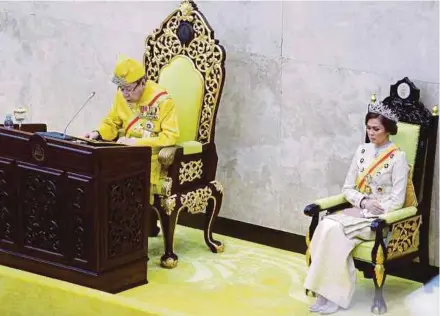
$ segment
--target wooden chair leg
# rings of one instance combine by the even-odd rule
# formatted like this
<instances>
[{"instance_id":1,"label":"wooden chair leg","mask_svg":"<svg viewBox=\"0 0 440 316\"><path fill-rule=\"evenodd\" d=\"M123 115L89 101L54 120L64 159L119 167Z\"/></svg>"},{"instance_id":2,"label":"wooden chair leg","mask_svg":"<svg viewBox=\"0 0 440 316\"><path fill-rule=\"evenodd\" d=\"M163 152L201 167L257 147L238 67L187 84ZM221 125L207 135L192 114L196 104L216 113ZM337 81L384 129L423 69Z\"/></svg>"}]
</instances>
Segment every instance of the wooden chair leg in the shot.
<instances>
[{"instance_id":1,"label":"wooden chair leg","mask_svg":"<svg viewBox=\"0 0 440 316\"><path fill-rule=\"evenodd\" d=\"M372 262L374 268L372 272L375 288L375 292L371 308L371 312L376 315L381 315L387 313L387 307L385 302L383 298L383 287L385 282L386 276L385 264L387 257L387 248L384 243L383 232L385 221L378 219L373 222L371 227L376 233L375 243L371 254Z\"/></svg>"},{"instance_id":2,"label":"wooden chair leg","mask_svg":"<svg viewBox=\"0 0 440 316\"><path fill-rule=\"evenodd\" d=\"M150 221L149 232L148 236L151 237L156 237L158 236L160 232L160 228L158 226L158 215L156 211L152 209L150 213Z\"/></svg>"},{"instance_id":3,"label":"wooden chair leg","mask_svg":"<svg viewBox=\"0 0 440 316\"><path fill-rule=\"evenodd\" d=\"M159 217L163 233L165 252L161 259L161 266L165 268L171 269L176 267L178 262L178 256L174 253L173 249L174 245L174 234L177 221L177 212L171 212L169 215L160 204L154 207Z\"/></svg>"},{"instance_id":4,"label":"wooden chair leg","mask_svg":"<svg viewBox=\"0 0 440 316\"><path fill-rule=\"evenodd\" d=\"M385 281L386 276L386 272L383 264L376 264L374 269L373 278L374 283L375 287L375 292L371 309L371 312L375 315L384 315L387 311L387 307L385 301L383 297L383 288Z\"/></svg>"},{"instance_id":5,"label":"wooden chair leg","mask_svg":"<svg viewBox=\"0 0 440 316\"><path fill-rule=\"evenodd\" d=\"M212 236L212 228L214 224L216 218L220 210L222 202L222 194L218 191L217 194L214 194L214 198L208 199L208 205L206 209L206 218L205 223L204 236L205 242L210 249L214 253L220 253L224 251L224 244L218 240L214 240Z\"/></svg>"},{"instance_id":6,"label":"wooden chair leg","mask_svg":"<svg viewBox=\"0 0 440 316\"><path fill-rule=\"evenodd\" d=\"M319 214L312 217L312 220L308 231L307 231L305 240L307 249L306 252L305 256L306 260L306 263L308 267L310 266L312 261L310 251L310 244L315 230L319 222ZM316 297L316 293L307 289L305 291L306 296L309 296Z\"/></svg>"},{"instance_id":7,"label":"wooden chair leg","mask_svg":"<svg viewBox=\"0 0 440 316\"><path fill-rule=\"evenodd\" d=\"M315 214L317 215L312 216L312 220L308 230L306 236L305 240L307 249L305 255L307 267L311 265L311 263L310 244L313 237L313 235L319 223L319 214Z\"/></svg>"}]
</instances>

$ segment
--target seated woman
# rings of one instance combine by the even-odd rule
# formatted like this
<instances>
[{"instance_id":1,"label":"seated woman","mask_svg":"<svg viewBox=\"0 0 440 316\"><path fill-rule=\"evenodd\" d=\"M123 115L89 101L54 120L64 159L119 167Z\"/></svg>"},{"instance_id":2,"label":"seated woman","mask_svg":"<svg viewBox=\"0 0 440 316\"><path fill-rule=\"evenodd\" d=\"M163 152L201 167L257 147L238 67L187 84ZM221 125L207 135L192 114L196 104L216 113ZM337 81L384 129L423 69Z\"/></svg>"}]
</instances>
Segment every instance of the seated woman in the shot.
<instances>
[{"instance_id":1,"label":"seated woman","mask_svg":"<svg viewBox=\"0 0 440 316\"><path fill-rule=\"evenodd\" d=\"M366 129L370 142L359 146L355 154L348 172L342 191L347 201L351 203L353 207L338 214L327 215L319 224L315 231L310 245L311 265L305 280L305 288L318 294L316 302L309 307L311 311L326 314L335 313L340 307L348 308L355 290L356 271L351 253L354 248L364 240L375 240L375 234L371 231L370 225L374 218L381 214L393 211L402 207L405 200L408 172L409 168L405 153L389 140L389 135L397 134L397 118L384 103L370 105L365 119Z\"/></svg>"}]
</instances>

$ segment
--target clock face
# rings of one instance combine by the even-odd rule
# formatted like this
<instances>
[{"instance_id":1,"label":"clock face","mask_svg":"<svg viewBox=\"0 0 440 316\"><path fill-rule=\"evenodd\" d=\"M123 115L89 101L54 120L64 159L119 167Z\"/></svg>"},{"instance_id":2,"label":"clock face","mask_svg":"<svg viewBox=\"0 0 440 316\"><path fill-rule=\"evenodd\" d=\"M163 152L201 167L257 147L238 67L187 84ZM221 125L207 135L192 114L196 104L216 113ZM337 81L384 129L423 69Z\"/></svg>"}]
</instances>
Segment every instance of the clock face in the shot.
<instances>
[{"instance_id":1,"label":"clock face","mask_svg":"<svg viewBox=\"0 0 440 316\"><path fill-rule=\"evenodd\" d=\"M397 88L397 92L398 96L402 99L407 99L410 95L411 91L410 87L407 83L403 82L405 83L401 83Z\"/></svg>"}]
</instances>

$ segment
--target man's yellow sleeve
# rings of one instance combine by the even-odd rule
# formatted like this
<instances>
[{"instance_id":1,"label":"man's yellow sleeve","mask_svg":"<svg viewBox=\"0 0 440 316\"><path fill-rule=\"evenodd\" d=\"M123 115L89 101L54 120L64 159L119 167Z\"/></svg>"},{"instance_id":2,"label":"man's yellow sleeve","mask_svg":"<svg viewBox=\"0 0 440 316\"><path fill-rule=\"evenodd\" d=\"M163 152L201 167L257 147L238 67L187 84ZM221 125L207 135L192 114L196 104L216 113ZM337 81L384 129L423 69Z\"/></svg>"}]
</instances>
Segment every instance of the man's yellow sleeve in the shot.
<instances>
[{"instance_id":1,"label":"man's yellow sleeve","mask_svg":"<svg viewBox=\"0 0 440 316\"><path fill-rule=\"evenodd\" d=\"M117 97L115 97L112 107L108 115L103 120L101 124L98 129L98 131L101 135L102 139L110 141L115 139L118 135L118 130L123 127L122 126L123 123L119 115L117 110L118 108L118 104Z\"/></svg>"},{"instance_id":2,"label":"man's yellow sleeve","mask_svg":"<svg viewBox=\"0 0 440 316\"><path fill-rule=\"evenodd\" d=\"M145 137L136 139L136 145L141 146L158 147L162 147L175 145L180 135L176 111L174 103L172 100L166 100L161 106L160 115L164 118L160 120L161 124L161 131L159 132L157 137Z\"/></svg>"}]
</instances>

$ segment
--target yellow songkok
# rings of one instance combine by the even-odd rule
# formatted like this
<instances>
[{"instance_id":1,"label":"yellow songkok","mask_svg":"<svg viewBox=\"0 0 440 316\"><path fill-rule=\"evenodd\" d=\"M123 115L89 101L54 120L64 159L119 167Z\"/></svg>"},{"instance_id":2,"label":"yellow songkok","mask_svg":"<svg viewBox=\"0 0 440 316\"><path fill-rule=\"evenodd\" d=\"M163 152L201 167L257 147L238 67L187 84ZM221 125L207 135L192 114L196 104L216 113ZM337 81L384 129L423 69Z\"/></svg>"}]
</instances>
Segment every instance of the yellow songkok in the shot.
<instances>
[{"instance_id":1,"label":"yellow songkok","mask_svg":"<svg viewBox=\"0 0 440 316\"><path fill-rule=\"evenodd\" d=\"M113 73L114 75L112 82L120 86L128 84L135 82L140 79L145 75L145 71L143 65L134 59L125 57L123 57L118 60Z\"/></svg>"}]
</instances>

